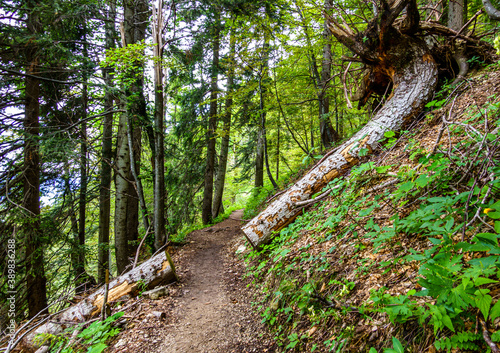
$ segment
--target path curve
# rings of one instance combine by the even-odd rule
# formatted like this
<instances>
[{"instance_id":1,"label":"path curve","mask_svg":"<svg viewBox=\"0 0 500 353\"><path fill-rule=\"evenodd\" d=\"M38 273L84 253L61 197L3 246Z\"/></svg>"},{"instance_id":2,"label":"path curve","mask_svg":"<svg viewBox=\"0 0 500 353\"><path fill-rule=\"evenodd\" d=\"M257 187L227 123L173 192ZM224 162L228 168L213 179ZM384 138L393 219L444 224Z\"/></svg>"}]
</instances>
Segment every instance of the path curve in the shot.
<instances>
[{"instance_id":1,"label":"path curve","mask_svg":"<svg viewBox=\"0 0 500 353\"><path fill-rule=\"evenodd\" d=\"M193 232L188 237L189 244L182 249L182 254L178 260L181 271L181 287L173 311L174 322L170 323L166 336L156 353L177 353L222 352L226 353L253 352L275 352L275 347L260 319L252 310L249 295L246 291L246 285L242 279L243 263L241 259L237 260L235 250L244 243L244 235L241 229L241 220L244 210L234 211L229 219L211 227Z\"/></svg>"}]
</instances>

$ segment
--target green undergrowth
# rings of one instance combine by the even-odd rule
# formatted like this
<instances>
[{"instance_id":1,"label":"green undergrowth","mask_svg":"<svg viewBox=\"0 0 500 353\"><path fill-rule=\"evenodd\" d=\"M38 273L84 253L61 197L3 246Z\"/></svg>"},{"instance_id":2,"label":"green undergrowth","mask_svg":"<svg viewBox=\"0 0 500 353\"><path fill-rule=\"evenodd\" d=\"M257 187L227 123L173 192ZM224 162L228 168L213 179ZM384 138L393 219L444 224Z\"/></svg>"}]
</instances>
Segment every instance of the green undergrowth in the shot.
<instances>
[{"instance_id":1,"label":"green undergrowth","mask_svg":"<svg viewBox=\"0 0 500 353\"><path fill-rule=\"evenodd\" d=\"M52 353L99 353L104 351L108 346L107 342L119 334L120 330L115 324L116 320L123 316L124 312L118 312L102 321L95 321L83 329L76 327L71 327L61 334L56 335L50 334L41 334L37 336L36 341L38 345L50 345L49 352Z\"/></svg>"},{"instance_id":2,"label":"green undergrowth","mask_svg":"<svg viewBox=\"0 0 500 353\"><path fill-rule=\"evenodd\" d=\"M332 189L330 199L301 214L296 221L276 234L272 242L247 257L247 275L261 295L254 302L264 321L272 328L277 342L284 351L311 352L491 352L491 346L500 341L500 178L500 140L498 132L490 133L499 126L499 105L492 96L491 102L478 109L467 109L461 123L442 125L448 135L435 150L432 142L425 145L421 141L426 132L415 130L401 134L387 133L384 148L394 154L381 161L370 160L352 169L348 178L334 180L323 190Z\"/></svg>"}]
</instances>

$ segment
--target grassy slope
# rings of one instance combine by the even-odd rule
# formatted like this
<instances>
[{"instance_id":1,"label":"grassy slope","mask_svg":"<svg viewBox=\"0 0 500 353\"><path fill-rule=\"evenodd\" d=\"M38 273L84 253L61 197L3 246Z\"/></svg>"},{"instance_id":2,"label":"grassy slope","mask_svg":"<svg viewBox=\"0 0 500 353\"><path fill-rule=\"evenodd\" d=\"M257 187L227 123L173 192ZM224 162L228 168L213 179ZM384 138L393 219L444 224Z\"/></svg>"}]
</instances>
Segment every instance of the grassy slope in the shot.
<instances>
[{"instance_id":1,"label":"grassy slope","mask_svg":"<svg viewBox=\"0 0 500 353\"><path fill-rule=\"evenodd\" d=\"M495 226L496 208L500 213L499 168L499 134L490 134L498 125L500 73L484 72L452 92L447 92L433 102L438 109L426 115L399 136L389 136L380 153L367 159L345 179L333 181L331 185L343 185L328 198L305 210L301 216L260 253L251 253L248 257L248 275L254 277L253 283L261 294L255 301L266 322L271 325L283 350L302 352L381 352L388 348L408 352L431 352L442 350L486 352L489 348L482 333L484 328L489 329L485 339L497 340L500 310L500 286L497 282L500 278L500 249L496 239L500 230L500 221ZM443 115L447 121L461 122L453 125L442 121Z\"/></svg>"}]
</instances>

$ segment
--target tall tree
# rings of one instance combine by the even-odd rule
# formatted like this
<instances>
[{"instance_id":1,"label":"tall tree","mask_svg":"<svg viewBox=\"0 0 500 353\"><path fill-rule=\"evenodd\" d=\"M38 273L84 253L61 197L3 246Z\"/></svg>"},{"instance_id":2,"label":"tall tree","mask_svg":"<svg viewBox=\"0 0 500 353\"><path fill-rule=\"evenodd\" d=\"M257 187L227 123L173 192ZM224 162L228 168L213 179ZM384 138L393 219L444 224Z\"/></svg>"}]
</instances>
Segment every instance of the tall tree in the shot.
<instances>
[{"instance_id":1,"label":"tall tree","mask_svg":"<svg viewBox=\"0 0 500 353\"><path fill-rule=\"evenodd\" d=\"M319 113L321 142L325 149L330 147L339 140L338 132L333 128L330 117L330 104L327 90L330 86L330 82L332 78L331 72L332 68L332 51L331 38L332 36L325 19L324 23L323 36L324 43L323 50L321 77L316 77L319 79L317 91L318 91ZM333 0L325 0L325 9L329 12L333 6Z\"/></svg>"},{"instance_id":2,"label":"tall tree","mask_svg":"<svg viewBox=\"0 0 500 353\"><path fill-rule=\"evenodd\" d=\"M230 40L229 57L227 61L227 93L225 103L225 112L222 118L223 125L220 135L222 136L221 141L221 149L216 178L212 215L214 219L223 211L222 200L225 182L230 139L233 102L235 71L235 62L236 39L234 26L230 28Z\"/></svg>"},{"instance_id":3,"label":"tall tree","mask_svg":"<svg viewBox=\"0 0 500 353\"><path fill-rule=\"evenodd\" d=\"M128 72L129 76L125 86L125 96L126 114L120 118L118 132L117 163L116 189L115 212L115 250L118 273L122 273L130 262L128 257L133 254L138 236L139 208L139 196L137 192L140 187L136 182L132 182L134 175L138 178L140 168L141 130L141 125L147 123L146 106L143 88L144 83L143 72L143 64L140 59L135 59L132 68ZM145 33L147 24L148 6L147 2L143 0L125 0L124 5L124 20L122 38L124 47L142 42L145 38Z\"/></svg>"},{"instance_id":4,"label":"tall tree","mask_svg":"<svg viewBox=\"0 0 500 353\"><path fill-rule=\"evenodd\" d=\"M26 23L28 34L31 38L27 43L25 48L26 62L25 91L24 144L24 156L23 199L22 206L28 213L25 225L27 294L29 315L31 318L41 311L47 312L47 295L43 247L41 243L42 233L40 219L40 153L39 149L40 81L38 77L40 65L40 48L36 45L39 36L44 32L39 12L39 3L32 1L27 1L26 5L27 15Z\"/></svg>"},{"instance_id":5,"label":"tall tree","mask_svg":"<svg viewBox=\"0 0 500 353\"><path fill-rule=\"evenodd\" d=\"M267 85L270 80L269 75L270 44L268 35L264 33L263 58L261 65L261 71L259 77L259 94L260 114L259 133L258 144L259 156L263 151L263 159L265 163L266 170L268 177L274 188L278 187L273 177L270 169L267 138L266 121L265 99L267 91ZM259 157L258 163L262 163ZM261 167L259 164L259 170Z\"/></svg>"},{"instance_id":6,"label":"tall tree","mask_svg":"<svg viewBox=\"0 0 500 353\"><path fill-rule=\"evenodd\" d=\"M105 279L106 268L109 270L109 245L111 198L110 187L111 189L112 171L111 165L112 161L113 106L114 96L112 92L112 87L113 83L111 67L104 67L103 72L105 85L104 108L105 113L103 119L102 126L102 139L101 162L99 196L99 225L98 248L98 283L103 283ZM106 50L112 50L115 46L115 28L116 4L114 0L110 0L107 4L105 19L105 46Z\"/></svg>"},{"instance_id":7,"label":"tall tree","mask_svg":"<svg viewBox=\"0 0 500 353\"><path fill-rule=\"evenodd\" d=\"M317 57L310 32L309 20L306 13L298 1L295 1L296 8L301 19L303 31L306 39L309 63L311 74L312 82L315 88L318 100L320 132L321 142L324 148L330 148L339 138L337 131L333 128L330 117L328 89L330 87L332 64L332 35L327 25L326 18L323 24L323 31L322 35L323 43L323 50L321 66L321 74L318 68ZM326 11L331 11L333 4L333 0L325 0L324 4ZM311 133L311 145L314 147L313 139L314 135Z\"/></svg>"},{"instance_id":8,"label":"tall tree","mask_svg":"<svg viewBox=\"0 0 500 353\"><path fill-rule=\"evenodd\" d=\"M207 130L206 137L207 143L206 162L202 211L202 220L204 224L209 224L212 220L213 183L214 179L216 147L216 138L215 133L217 126L217 111L218 81L220 46L221 17L220 8L215 8L215 17L212 29L212 56L211 75L210 98L210 107Z\"/></svg>"},{"instance_id":9,"label":"tall tree","mask_svg":"<svg viewBox=\"0 0 500 353\"><path fill-rule=\"evenodd\" d=\"M85 269L86 259L85 253L87 201L88 181L88 152L87 129L88 107L88 86L89 66L85 60L83 63L82 78L81 114L80 139L80 185L78 238L76 242L77 248L77 261L75 269L75 285L78 290L84 290L80 285L88 281L89 277ZM87 59L88 55L87 30L86 16L83 16L83 57Z\"/></svg>"},{"instance_id":10,"label":"tall tree","mask_svg":"<svg viewBox=\"0 0 500 353\"><path fill-rule=\"evenodd\" d=\"M154 223L155 244L154 242L155 249L159 249L166 242L165 229L165 190L164 151L164 108L163 67L163 30L164 26L163 9L163 0L158 0L158 7L153 6L152 26L153 30L153 34L154 76L155 100L154 118L155 132L155 159L154 168L155 172L154 189Z\"/></svg>"}]
</instances>

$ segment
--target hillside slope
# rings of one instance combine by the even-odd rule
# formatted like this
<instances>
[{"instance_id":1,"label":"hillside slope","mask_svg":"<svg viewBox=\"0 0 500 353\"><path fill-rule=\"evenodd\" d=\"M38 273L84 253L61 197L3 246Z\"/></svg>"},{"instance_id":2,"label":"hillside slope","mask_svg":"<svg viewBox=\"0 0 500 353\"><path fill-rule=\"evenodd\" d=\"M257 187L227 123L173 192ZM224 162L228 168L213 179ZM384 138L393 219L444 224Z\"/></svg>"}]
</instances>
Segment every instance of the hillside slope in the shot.
<instances>
[{"instance_id":1,"label":"hillside slope","mask_svg":"<svg viewBox=\"0 0 500 353\"><path fill-rule=\"evenodd\" d=\"M257 299L264 320L271 326L280 345L286 350L301 352L378 352L393 347L390 352L434 352L438 351L469 352L499 351L495 342L499 341L500 291L500 247L497 240L500 230L500 207L499 128L500 73L485 71L455 88L441 91L427 106L431 112L422 115L399 135L389 131L379 151L343 177L330 182L331 193L329 197L304 210L294 223L285 228L262 251L250 253L248 270L256 290L262 293Z\"/></svg>"}]
</instances>

